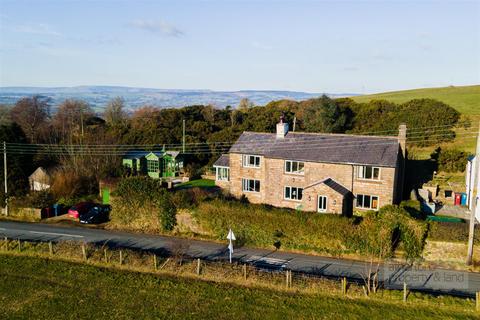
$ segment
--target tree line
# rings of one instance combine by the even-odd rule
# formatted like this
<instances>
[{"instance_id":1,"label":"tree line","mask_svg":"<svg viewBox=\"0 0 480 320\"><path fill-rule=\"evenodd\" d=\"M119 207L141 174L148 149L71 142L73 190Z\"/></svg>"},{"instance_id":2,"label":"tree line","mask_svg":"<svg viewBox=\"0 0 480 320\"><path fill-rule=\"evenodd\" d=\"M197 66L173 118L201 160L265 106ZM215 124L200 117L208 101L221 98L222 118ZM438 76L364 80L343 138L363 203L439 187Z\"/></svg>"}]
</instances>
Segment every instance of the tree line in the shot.
<instances>
[{"instance_id":1,"label":"tree line","mask_svg":"<svg viewBox=\"0 0 480 320\"><path fill-rule=\"evenodd\" d=\"M182 143L182 120L186 125L186 143L201 146L202 152L190 154L188 170L194 171L203 166L212 164L224 149L215 142L234 142L243 131L273 132L282 113L292 129L295 120L295 131L331 133L378 133L396 135L399 123L406 123L409 128L430 128L412 133L412 141L419 145L426 146L453 139L455 135L452 129L459 121L460 115L455 109L441 102L430 99L417 99L401 104L380 100L367 103L358 103L348 98L332 99L326 96L302 101L280 100L271 102L264 106L255 106L245 98L235 107L230 106L220 109L210 105L196 105L179 108L158 108L154 106L144 106L130 113L123 99L119 97L110 101L101 113L96 112L83 100L67 99L52 112L51 102L47 97L33 96L20 99L12 106L0 106L0 139L8 143L80 145L98 144L105 145L169 145ZM79 155L67 152L63 154L33 153L8 155L9 181L11 193L23 193L28 189L27 178L37 166L51 167L56 165L62 170L65 180L82 179L92 186L74 192L91 192L99 178L121 175L121 158L117 155ZM65 183L58 189L66 189Z\"/></svg>"}]
</instances>

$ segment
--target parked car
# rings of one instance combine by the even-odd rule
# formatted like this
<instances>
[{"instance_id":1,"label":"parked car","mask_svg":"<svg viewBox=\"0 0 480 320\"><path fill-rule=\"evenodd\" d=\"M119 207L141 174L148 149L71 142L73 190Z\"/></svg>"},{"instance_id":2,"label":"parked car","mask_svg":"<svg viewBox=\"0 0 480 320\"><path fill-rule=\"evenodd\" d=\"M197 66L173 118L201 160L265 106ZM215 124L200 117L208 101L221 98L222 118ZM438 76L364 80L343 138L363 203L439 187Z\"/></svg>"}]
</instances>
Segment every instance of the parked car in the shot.
<instances>
[{"instance_id":1,"label":"parked car","mask_svg":"<svg viewBox=\"0 0 480 320\"><path fill-rule=\"evenodd\" d=\"M110 206L106 205L95 205L86 213L85 214L81 214L79 219L80 223L87 224L97 224L101 223L106 222L109 220L109 214L111 209Z\"/></svg>"},{"instance_id":2,"label":"parked car","mask_svg":"<svg viewBox=\"0 0 480 320\"><path fill-rule=\"evenodd\" d=\"M70 217L77 219L81 216L80 215L88 213L89 210L96 205L94 202L80 202L73 206L69 209L67 215Z\"/></svg>"}]
</instances>

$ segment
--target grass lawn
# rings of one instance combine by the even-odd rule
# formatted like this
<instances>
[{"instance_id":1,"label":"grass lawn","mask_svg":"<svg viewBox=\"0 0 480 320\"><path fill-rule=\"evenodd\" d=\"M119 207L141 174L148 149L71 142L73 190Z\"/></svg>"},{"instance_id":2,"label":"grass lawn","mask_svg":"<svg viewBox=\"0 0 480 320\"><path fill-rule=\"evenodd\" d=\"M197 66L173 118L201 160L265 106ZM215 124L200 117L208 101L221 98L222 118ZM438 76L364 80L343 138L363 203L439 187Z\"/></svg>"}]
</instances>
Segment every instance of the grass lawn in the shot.
<instances>
[{"instance_id":1,"label":"grass lawn","mask_svg":"<svg viewBox=\"0 0 480 320\"><path fill-rule=\"evenodd\" d=\"M444 297L428 297L403 304L401 298L397 301L387 301L381 297L363 298L347 298L327 292L311 294L252 287L204 281L188 278L149 274L96 267L91 265L29 257L6 255L0 256L0 313L4 319L149 319L157 318L180 319L341 319L457 319L475 318L473 302L466 300Z\"/></svg>"},{"instance_id":2,"label":"grass lawn","mask_svg":"<svg viewBox=\"0 0 480 320\"><path fill-rule=\"evenodd\" d=\"M479 103L480 99L480 85L474 85L472 86L465 86L433 88L416 89L381 93L375 94L351 97L352 99L358 102L367 102L374 99L384 99L398 103L402 103L412 99L425 98L432 98L448 104L462 113L468 115L480 115L480 107Z\"/></svg>"},{"instance_id":3,"label":"grass lawn","mask_svg":"<svg viewBox=\"0 0 480 320\"><path fill-rule=\"evenodd\" d=\"M198 180L193 180L177 185L176 188L180 188L180 189L196 187L205 188L210 188L215 187L215 182L214 180L206 179L196 179Z\"/></svg>"}]
</instances>

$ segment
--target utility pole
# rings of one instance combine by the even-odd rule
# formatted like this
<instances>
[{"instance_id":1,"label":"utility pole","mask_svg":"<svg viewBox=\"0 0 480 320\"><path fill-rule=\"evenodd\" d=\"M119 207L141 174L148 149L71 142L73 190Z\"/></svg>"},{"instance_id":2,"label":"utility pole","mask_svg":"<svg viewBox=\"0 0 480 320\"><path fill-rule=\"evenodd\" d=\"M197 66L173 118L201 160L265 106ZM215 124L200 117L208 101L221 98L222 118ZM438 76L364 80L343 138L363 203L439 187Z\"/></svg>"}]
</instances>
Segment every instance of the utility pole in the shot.
<instances>
[{"instance_id":1,"label":"utility pole","mask_svg":"<svg viewBox=\"0 0 480 320\"><path fill-rule=\"evenodd\" d=\"M5 215L8 216L8 196L7 177L7 156L6 143L4 140L3 144L4 162L4 183L5 201Z\"/></svg>"},{"instance_id":2,"label":"utility pole","mask_svg":"<svg viewBox=\"0 0 480 320\"><path fill-rule=\"evenodd\" d=\"M296 124L296 116L294 116L293 123L293 130L291 131L295 132Z\"/></svg>"},{"instance_id":3,"label":"utility pole","mask_svg":"<svg viewBox=\"0 0 480 320\"><path fill-rule=\"evenodd\" d=\"M80 111L81 125L81 134L83 140L84 133L83 118L83 106Z\"/></svg>"},{"instance_id":4,"label":"utility pole","mask_svg":"<svg viewBox=\"0 0 480 320\"><path fill-rule=\"evenodd\" d=\"M479 125L479 129L477 137L476 150L475 157L473 162L474 168L472 175L474 173L473 186L471 186L472 192L472 199L473 199L472 203L470 219L469 230L468 247L468 251L466 263L468 265L472 265L473 261L474 234L475 228L475 214L477 207L477 202L478 190L477 185L479 181L480 151L480 122Z\"/></svg>"},{"instance_id":5,"label":"utility pole","mask_svg":"<svg viewBox=\"0 0 480 320\"><path fill-rule=\"evenodd\" d=\"M184 155L185 153L185 119L183 119L183 132L182 145L182 149Z\"/></svg>"}]
</instances>

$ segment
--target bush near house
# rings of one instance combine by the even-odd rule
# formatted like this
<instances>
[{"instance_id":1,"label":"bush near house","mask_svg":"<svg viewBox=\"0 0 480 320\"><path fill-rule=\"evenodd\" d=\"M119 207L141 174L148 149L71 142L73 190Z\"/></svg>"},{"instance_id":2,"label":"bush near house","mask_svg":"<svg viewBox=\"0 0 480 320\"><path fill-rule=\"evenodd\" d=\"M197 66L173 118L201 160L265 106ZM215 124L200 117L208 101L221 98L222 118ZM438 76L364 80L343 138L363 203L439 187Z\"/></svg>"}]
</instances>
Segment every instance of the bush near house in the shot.
<instances>
[{"instance_id":1,"label":"bush near house","mask_svg":"<svg viewBox=\"0 0 480 320\"><path fill-rule=\"evenodd\" d=\"M437 158L438 168L440 171L451 172L462 172L465 170L468 158L468 153L461 151L457 149L444 149L438 148L432 156Z\"/></svg>"}]
</instances>

